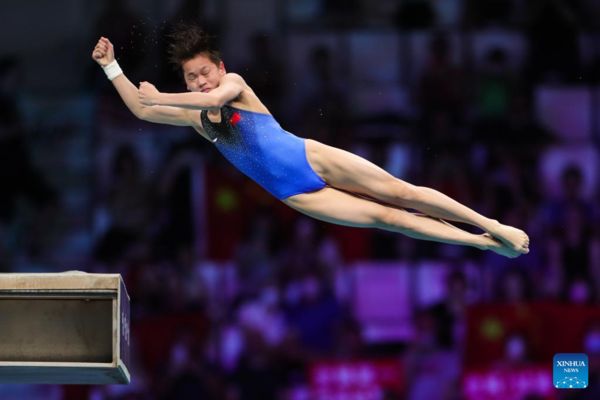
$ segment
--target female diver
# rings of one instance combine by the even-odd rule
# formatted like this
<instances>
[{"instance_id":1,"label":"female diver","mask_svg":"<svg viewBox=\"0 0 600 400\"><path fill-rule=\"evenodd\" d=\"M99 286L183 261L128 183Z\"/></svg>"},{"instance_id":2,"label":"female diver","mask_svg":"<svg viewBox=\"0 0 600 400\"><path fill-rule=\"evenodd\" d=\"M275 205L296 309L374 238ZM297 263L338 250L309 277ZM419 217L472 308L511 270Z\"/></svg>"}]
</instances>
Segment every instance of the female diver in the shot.
<instances>
[{"instance_id":1,"label":"female diver","mask_svg":"<svg viewBox=\"0 0 600 400\"><path fill-rule=\"evenodd\" d=\"M136 117L151 122L181 126L191 126L202 136L213 144L231 163L277 198L289 206L316 219L347 226L377 228L400 233L413 238L474 247L512 258L529 252L529 238L523 231L483 216L434 189L414 185L396 178L372 163L354 154L308 139L303 139L283 130L240 75L226 72L220 53L212 44L211 40L199 27L182 25L173 33L170 48L170 61L175 64L182 75L190 93L161 93L150 83L141 81L139 89L128 80L116 62L112 43L107 38L101 37L92 53L92 58L102 67L127 106ZM473 225L483 230L484 234L472 234L445 222L454 221ZM407 212L404 208L420 211L423 214Z\"/></svg>"}]
</instances>

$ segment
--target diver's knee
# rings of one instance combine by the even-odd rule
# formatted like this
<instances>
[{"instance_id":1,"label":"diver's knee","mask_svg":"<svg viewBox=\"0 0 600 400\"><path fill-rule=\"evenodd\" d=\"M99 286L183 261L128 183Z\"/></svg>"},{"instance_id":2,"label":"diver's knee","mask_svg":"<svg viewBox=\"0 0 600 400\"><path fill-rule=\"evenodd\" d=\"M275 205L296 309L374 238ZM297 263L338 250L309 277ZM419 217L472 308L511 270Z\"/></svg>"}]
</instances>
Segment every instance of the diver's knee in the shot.
<instances>
[{"instance_id":1,"label":"diver's knee","mask_svg":"<svg viewBox=\"0 0 600 400\"><path fill-rule=\"evenodd\" d=\"M420 187L398 179L395 179L392 185L392 189L394 198L397 202L397 204L413 204L420 201L420 200L424 194Z\"/></svg>"},{"instance_id":2,"label":"diver's knee","mask_svg":"<svg viewBox=\"0 0 600 400\"><path fill-rule=\"evenodd\" d=\"M377 216L376 227L381 229L390 230L398 232L410 231L410 221L409 217L408 212L388 207L384 207Z\"/></svg>"}]
</instances>

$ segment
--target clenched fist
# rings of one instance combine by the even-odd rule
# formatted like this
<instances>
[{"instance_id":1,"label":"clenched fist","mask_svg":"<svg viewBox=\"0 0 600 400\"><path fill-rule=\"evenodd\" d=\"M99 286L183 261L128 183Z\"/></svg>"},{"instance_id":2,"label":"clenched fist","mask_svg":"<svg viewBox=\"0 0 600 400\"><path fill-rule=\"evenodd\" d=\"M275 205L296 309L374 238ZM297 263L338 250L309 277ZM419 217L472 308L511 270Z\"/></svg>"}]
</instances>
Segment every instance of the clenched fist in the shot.
<instances>
[{"instance_id":1,"label":"clenched fist","mask_svg":"<svg viewBox=\"0 0 600 400\"><path fill-rule=\"evenodd\" d=\"M145 82L140 82L140 86L138 92L138 99L141 104L148 106L153 106L157 104L158 97L160 93L155 87L155 86L149 83L144 81Z\"/></svg>"},{"instance_id":2,"label":"clenched fist","mask_svg":"<svg viewBox=\"0 0 600 400\"><path fill-rule=\"evenodd\" d=\"M111 42L107 38L101 37L94 49L92 54L92 58L100 65L104 67L111 63L115 59L114 54L114 48Z\"/></svg>"}]
</instances>

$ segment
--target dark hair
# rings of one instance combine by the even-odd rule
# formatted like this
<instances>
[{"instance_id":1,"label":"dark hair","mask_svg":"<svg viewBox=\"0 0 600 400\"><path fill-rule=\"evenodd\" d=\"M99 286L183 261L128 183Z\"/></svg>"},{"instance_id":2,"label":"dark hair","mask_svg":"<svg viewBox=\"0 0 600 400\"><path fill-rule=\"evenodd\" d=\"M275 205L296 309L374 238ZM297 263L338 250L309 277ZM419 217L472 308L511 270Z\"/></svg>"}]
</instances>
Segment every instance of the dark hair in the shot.
<instances>
[{"instance_id":1,"label":"dark hair","mask_svg":"<svg viewBox=\"0 0 600 400\"><path fill-rule=\"evenodd\" d=\"M185 23L178 23L175 27L173 32L169 35L170 41L168 48L169 62L173 64L174 70L182 75L182 64L187 61L201 54L209 58L214 64L218 66L222 60L222 56L215 43L215 37L204 32L200 27L193 25L189 25Z\"/></svg>"}]
</instances>

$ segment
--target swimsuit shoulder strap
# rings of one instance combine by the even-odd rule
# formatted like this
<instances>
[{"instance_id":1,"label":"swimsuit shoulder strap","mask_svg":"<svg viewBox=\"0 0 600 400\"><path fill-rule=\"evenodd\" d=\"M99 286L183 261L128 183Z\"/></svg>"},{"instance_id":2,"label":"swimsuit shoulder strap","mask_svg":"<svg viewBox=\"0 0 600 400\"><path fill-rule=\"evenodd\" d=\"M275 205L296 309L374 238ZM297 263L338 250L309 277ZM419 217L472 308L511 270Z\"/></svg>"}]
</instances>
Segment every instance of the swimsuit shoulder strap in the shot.
<instances>
[{"instance_id":1,"label":"swimsuit shoulder strap","mask_svg":"<svg viewBox=\"0 0 600 400\"><path fill-rule=\"evenodd\" d=\"M207 116L207 110L201 110L201 118L202 122L206 121L210 122L210 121Z\"/></svg>"},{"instance_id":2,"label":"swimsuit shoulder strap","mask_svg":"<svg viewBox=\"0 0 600 400\"><path fill-rule=\"evenodd\" d=\"M211 121L208 117L208 110L202 110L201 113L201 119L203 123L203 125L205 121L211 124L212 125L221 125L226 121L226 117L231 113L227 112L226 108L230 108L229 106L225 105L220 109L221 119L220 123L216 123Z\"/></svg>"}]
</instances>

